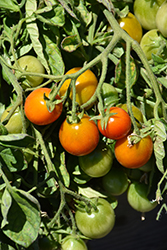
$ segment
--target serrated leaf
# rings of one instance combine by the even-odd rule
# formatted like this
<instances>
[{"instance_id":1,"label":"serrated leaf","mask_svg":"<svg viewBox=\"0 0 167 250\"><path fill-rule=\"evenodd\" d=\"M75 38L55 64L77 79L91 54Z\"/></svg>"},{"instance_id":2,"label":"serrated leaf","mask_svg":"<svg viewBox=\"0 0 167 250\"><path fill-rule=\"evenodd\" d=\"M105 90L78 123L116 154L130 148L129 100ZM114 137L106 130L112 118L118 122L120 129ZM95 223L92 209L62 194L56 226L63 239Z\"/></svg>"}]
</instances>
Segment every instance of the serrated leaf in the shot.
<instances>
[{"instance_id":1,"label":"serrated leaf","mask_svg":"<svg viewBox=\"0 0 167 250\"><path fill-rule=\"evenodd\" d=\"M101 197L106 198L107 196L97 191L90 187L82 188L83 187L78 187L78 193L89 198Z\"/></svg>"},{"instance_id":2,"label":"serrated leaf","mask_svg":"<svg viewBox=\"0 0 167 250\"><path fill-rule=\"evenodd\" d=\"M38 202L34 197L29 194L28 193L28 197L26 191L20 191L12 187L11 186L8 190L8 191L12 198L12 204L8 204L10 205L10 209L8 209L7 218L8 224L6 224L3 228L3 233L12 240L16 243L27 248L28 247L34 242L38 235L41 220L40 219L40 212L39 207L40 207Z\"/></svg>"}]
</instances>

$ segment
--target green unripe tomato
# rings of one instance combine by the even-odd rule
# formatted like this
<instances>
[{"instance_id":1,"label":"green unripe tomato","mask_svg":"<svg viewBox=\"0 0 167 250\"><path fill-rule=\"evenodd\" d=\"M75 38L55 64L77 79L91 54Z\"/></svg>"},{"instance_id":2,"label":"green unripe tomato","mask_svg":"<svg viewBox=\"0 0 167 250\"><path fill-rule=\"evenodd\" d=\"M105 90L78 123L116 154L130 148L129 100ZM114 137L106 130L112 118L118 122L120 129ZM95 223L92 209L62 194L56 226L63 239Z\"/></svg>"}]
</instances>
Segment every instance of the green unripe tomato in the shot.
<instances>
[{"instance_id":1,"label":"green unripe tomato","mask_svg":"<svg viewBox=\"0 0 167 250\"><path fill-rule=\"evenodd\" d=\"M17 61L22 70L25 70L26 72L30 72L34 73L43 74L45 73L45 70L43 66L39 60L35 57L31 55L26 55L21 57L17 60ZM26 79L28 82L29 86L35 87L39 85L43 82L43 77L39 76L28 76L27 74ZM19 70L18 72L17 70L16 75L19 79L20 74Z\"/></svg>"},{"instance_id":2,"label":"green unripe tomato","mask_svg":"<svg viewBox=\"0 0 167 250\"><path fill-rule=\"evenodd\" d=\"M64 238L62 243L61 246L61 250L88 250L88 249L85 242L80 238L76 238L73 236L68 236Z\"/></svg>"},{"instance_id":3,"label":"green unripe tomato","mask_svg":"<svg viewBox=\"0 0 167 250\"><path fill-rule=\"evenodd\" d=\"M82 170L89 176L95 178L103 176L108 173L112 166L113 162L113 154L109 146L102 142L100 142L96 148L90 153L86 155L82 156L79 157L79 164Z\"/></svg>"},{"instance_id":4,"label":"green unripe tomato","mask_svg":"<svg viewBox=\"0 0 167 250\"><path fill-rule=\"evenodd\" d=\"M157 206L157 202L155 201L150 201L147 196L148 188L147 184L136 182L130 184L127 194L127 198L128 202L132 208L136 210L136 211L143 212L148 212L152 210Z\"/></svg>"},{"instance_id":5,"label":"green unripe tomato","mask_svg":"<svg viewBox=\"0 0 167 250\"><path fill-rule=\"evenodd\" d=\"M122 194L127 190L129 183L126 173L124 172L122 168L112 167L110 171L102 178L102 183L105 190L109 195L117 196Z\"/></svg>"},{"instance_id":6,"label":"green unripe tomato","mask_svg":"<svg viewBox=\"0 0 167 250\"><path fill-rule=\"evenodd\" d=\"M167 38L167 1L165 1L160 7L158 10L157 14L156 15L156 25L159 30L163 36Z\"/></svg>"},{"instance_id":7,"label":"green unripe tomato","mask_svg":"<svg viewBox=\"0 0 167 250\"><path fill-rule=\"evenodd\" d=\"M133 8L134 8L134 14L144 29L149 30L154 29L157 27L156 24L156 15L159 8L164 1L165 0L135 0Z\"/></svg>"},{"instance_id":8,"label":"green unripe tomato","mask_svg":"<svg viewBox=\"0 0 167 250\"><path fill-rule=\"evenodd\" d=\"M6 125L5 126L8 131L8 133L13 134L21 133L23 128L22 118L21 117L21 113L19 109L20 108L17 108L14 113L10 118ZM0 120L1 120L2 123L3 121L7 116L12 108L12 106L9 106L3 113Z\"/></svg>"},{"instance_id":9,"label":"green unripe tomato","mask_svg":"<svg viewBox=\"0 0 167 250\"><path fill-rule=\"evenodd\" d=\"M145 33L141 40L140 45L147 59L147 60L151 60L152 58L152 54L157 54L158 51L163 41L163 39L159 31L157 30L159 29L153 29ZM161 56L160 54L159 56Z\"/></svg>"}]
</instances>

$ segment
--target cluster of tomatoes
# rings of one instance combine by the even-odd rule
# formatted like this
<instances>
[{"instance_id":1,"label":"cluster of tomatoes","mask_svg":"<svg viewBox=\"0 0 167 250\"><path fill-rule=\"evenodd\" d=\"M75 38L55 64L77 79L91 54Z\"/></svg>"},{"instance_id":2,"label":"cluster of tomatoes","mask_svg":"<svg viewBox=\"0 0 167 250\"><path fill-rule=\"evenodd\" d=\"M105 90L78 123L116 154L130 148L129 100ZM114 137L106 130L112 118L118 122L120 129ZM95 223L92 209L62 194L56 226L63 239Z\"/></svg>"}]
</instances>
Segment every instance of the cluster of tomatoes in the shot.
<instances>
[{"instance_id":1,"label":"cluster of tomatoes","mask_svg":"<svg viewBox=\"0 0 167 250\"><path fill-rule=\"evenodd\" d=\"M150 2L151 1L139 0L135 0L133 5L133 9L134 15L130 12L124 17L119 18L118 21L120 25L120 27L124 29L131 37L139 43L146 56L147 60L151 60L152 58L152 54L156 54L159 53L162 57L166 57L166 54L162 53L162 55L161 52L160 47L162 49L164 43L167 36L166 28L167 18L166 13L167 9L167 5L166 1L163 0Z\"/></svg>"},{"instance_id":2,"label":"cluster of tomatoes","mask_svg":"<svg viewBox=\"0 0 167 250\"><path fill-rule=\"evenodd\" d=\"M75 199L69 201L70 207L74 215L77 231L76 235L72 234L64 237L61 241L61 250L67 250L68 249L73 250L72 246L79 250L87 250L87 247L82 237L88 239L97 239L106 236L113 228L115 224L115 218L114 205L111 206L113 199L127 191L127 199L130 205L136 210L140 212L147 212L153 209L158 205L157 201L152 201L148 197L150 186L146 184L148 175L152 171L155 164L155 160L153 151L154 147L154 139L151 133L140 133L143 123L143 114L133 103L130 107L132 111L139 133L136 133L129 110L129 107L126 101L119 104L119 97L116 88L111 84L103 82L100 91L100 97L97 93L99 80L93 68L83 71L84 67L74 67L58 80L46 87L44 80L46 76L46 70L39 60L33 56L28 54L18 58L13 66L13 72L18 79L23 91L23 110L18 106L10 117L8 121L4 124L9 134L14 134L32 131L31 126L37 128L41 133L50 128L53 124L53 133L57 140L56 148L61 151L65 152L67 163L67 171L73 174L74 170L68 169L68 159L73 166L73 160L77 159L79 171L85 178L83 184L93 181L90 185L95 185L95 189L100 190L100 196L97 198L97 192L94 198L87 199L81 191L80 202ZM163 0L156 1L150 6L150 1L140 0L135 0L133 6L133 15L130 11L125 16L117 18L119 25L123 29L135 40L139 43L148 61L152 59L152 54L161 53L161 57L165 57L164 50L164 40L167 36L165 16L167 12L167 2ZM48 248L48 237L39 237L39 250L44 249L45 240ZM2 114L0 118L2 123L6 118L14 105L10 105ZM57 249L54 244L50 249ZM108 26L109 33L113 29ZM82 204L82 194L85 198ZM121 95L125 90L121 88ZM31 157L28 161L32 161L33 155Z\"/></svg>"}]
</instances>

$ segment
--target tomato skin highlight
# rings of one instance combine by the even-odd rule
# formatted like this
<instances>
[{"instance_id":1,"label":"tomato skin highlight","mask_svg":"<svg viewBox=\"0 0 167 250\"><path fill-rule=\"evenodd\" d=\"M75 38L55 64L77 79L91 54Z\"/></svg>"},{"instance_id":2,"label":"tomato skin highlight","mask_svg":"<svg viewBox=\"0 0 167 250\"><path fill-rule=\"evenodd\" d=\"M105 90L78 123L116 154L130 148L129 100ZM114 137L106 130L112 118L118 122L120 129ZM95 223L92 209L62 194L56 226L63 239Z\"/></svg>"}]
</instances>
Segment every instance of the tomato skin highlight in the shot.
<instances>
[{"instance_id":1,"label":"tomato skin highlight","mask_svg":"<svg viewBox=\"0 0 167 250\"><path fill-rule=\"evenodd\" d=\"M129 11L128 15L122 18L118 19L118 24L119 22L120 27L128 33L130 37L137 41L139 44L142 37L143 32L142 29L141 25L135 16L130 12Z\"/></svg>"},{"instance_id":2,"label":"tomato skin highlight","mask_svg":"<svg viewBox=\"0 0 167 250\"><path fill-rule=\"evenodd\" d=\"M57 120L61 114L62 112L63 107L62 103L57 104L52 112L49 112L46 105L46 101L44 99L44 94L48 97L51 90L52 89L46 88L40 88L31 92L28 96L25 101L24 109L26 117L33 123L37 125L47 125ZM60 98L57 94L56 99L60 99Z\"/></svg>"},{"instance_id":3,"label":"tomato skin highlight","mask_svg":"<svg viewBox=\"0 0 167 250\"><path fill-rule=\"evenodd\" d=\"M131 121L130 117L126 111L121 108L117 107L111 107L110 109L110 113L117 113L113 115L108 119L108 120L106 128L103 128L102 130L101 120L99 119L97 123L98 124L98 128L102 135L103 135L108 138L115 140L117 140L127 135L129 132L131 128Z\"/></svg>"},{"instance_id":4,"label":"tomato skin highlight","mask_svg":"<svg viewBox=\"0 0 167 250\"><path fill-rule=\"evenodd\" d=\"M95 149L98 144L99 140L99 132L97 127L94 121L90 121L90 117L88 115L84 114L84 115L78 123L68 123L67 119L62 123L59 132L59 139L62 146L66 151L73 155L80 156L82 156L90 153Z\"/></svg>"},{"instance_id":5,"label":"tomato skin highlight","mask_svg":"<svg viewBox=\"0 0 167 250\"><path fill-rule=\"evenodd\" d=\"M90 213L78 209L75 214L75 218L78 229L80 230L82 234L93 239L97 239L102 238L108 234L113 228L115 224L115 214L113 209L110 203L106 200L102 198L99 198L97 204L97 210L92 209Z\"/></svg>"},{"instance_id":6,"label":"tomato skin highlight","mask_svg":"<svg viewBox=\"0 0 167 250\"><path fill-rule=\"evenodd\" d=\"M153 142L150 136L147 136L141 139L138 143L131 146L129 146L129 143L127 135L126 137L122 138L116 142L115 147L115 155L118 162L123 166L127 168L138 168L142 166L147 163L147 162L151 157L153 150Z\"/></svg>"},{"instance_id":7,"label":"tomato skin highlight","mask_svg":"<svg viewBox=\"0 0 167 250\"><path fill-rule=\"evenodd\" d=\"M84 72L77 78L75 83L76 91L76 101L80 106L88 101L93 95L94 94L98 84L98 81L94 73L89 69ZM70 85L71 79L67 79L63 84L60 89L59 92L61 97L64 96L65 93ZM82 68L80 67L75 67L66 72L66 76L68 74L72 74L77 72ZM72 88L70 91L70 97L72 100Z\"/></svg>"}]
</instances>

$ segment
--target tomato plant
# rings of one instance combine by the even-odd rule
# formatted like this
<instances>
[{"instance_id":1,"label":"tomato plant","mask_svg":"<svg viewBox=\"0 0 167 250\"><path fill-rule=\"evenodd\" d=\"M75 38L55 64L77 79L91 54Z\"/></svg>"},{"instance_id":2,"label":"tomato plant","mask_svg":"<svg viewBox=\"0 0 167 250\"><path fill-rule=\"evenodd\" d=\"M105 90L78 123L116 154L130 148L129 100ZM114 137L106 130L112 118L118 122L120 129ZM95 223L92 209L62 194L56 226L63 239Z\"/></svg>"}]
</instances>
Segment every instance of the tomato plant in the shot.
<instances>
[{"instance_id":1,"label":"tomato plant","mask_svg":"<svg viewBox=\"0 0 167 250\"><path fill-rule=\"evenodd\" d=\"M126 137L122 138L116 142L115 147L115 155L119 163L123 166L127 168L138 168L144 165L150 158L152 154L153 150L153 142L150 136L147 136L141 139L138 143L131 145L129 144L129 140L128 136L124 136Z\"/></svg>"},{"instance_id":2,"label":"tomato plant","mask_svg":"<svg viewBox=\"0 0 167 250\"><path fill-rule=\"evenodd\" d=\"M156 15L156 23L157 29L161 32L164 37L167 37L166 24L167 26L167 3L165 0L162 5L159 8Z\"/></svg>"},{"instance_id":3,"label":"tomato plant","mask_svg":"<svg viewBox=\"0 0 167 250\"><path fill-rule=\"evenodd\" d=\"M44 74L45 72L45 70L43 66L39 60L34 56L30 55L25 55L21 57L17 60L17 62L14 66L22 68L21 69L21 70L28 72L40 74ZM26 77L26 81L27 79L29 85L33 87L40 85L43 81L43 76L35 76L27 75ZM19 77L20 75L19 71L16 71L16 76Z\"/></svg>"},{"instance_id":4,"label":"tomato plant","mask_svg":"<svg viewBox=\"0 0 167 250\"><path fill-rule=\"evenodd\" d=\"M0 53L0 117L6 107L13 104L20 109L23 122L23 129L13 133L7 133L5 119L0 126L0 194L1 208L0 225L0 240L3 248L22 249L44 248L53 249L64 247L71 248L71 238L75 239L75 249L84 248L83 240L105 237L114 227L115 219L115 213L113 209L117 209L117 204L122 207L122 199L111 195L119 195L127 190L127 177L129 185L135 181L139 183L148 183L145 198L156 200L161 205L157 217L161 215L162 208L167 211L165 200L167 187L166 183L167 117L166 110L167 94L166 38L158 31L158 39L152 38L159 48L157 53L152 55L151 60L147 60L143 50L138 42L131 38L131 34L121 28L117 18L125 16L129 11L135 10L137 1L90 1L86 0L68 1L38 1L34 0L14 1L9 0L0 5ZM145 11L143 2L153 10L155 1L149 0L139 2L140 12ZM150 10L146 12L151 23L151 18L155 19L154 14ZM116 183L109 191L109 183L113 183L113 178ZM15 121L11 128L20 128ZM134 191L133 198L140 197ZM40 70L36 68L37 59ZM161 0L155 4L161 6ZM134 22L127 28L132 28ZM127 15L129 22L132 18ZM133 34L137 33L137 27ZM148 31L143 29L144 34ZM108 30L109 25L112 29Z\"/></svg>"},{"instance_id":5,"label":"tomato plant","mask_svg":"<svg viewBox=\"0 0 167 250\"><path fill-rule=\"evenodd\" d=\"M134 14L139 21L143 28L147 30L155 29L157 27L156 24L156 15L159 8L164 1L165 0L157 0L159 1L153 0L154 1L150 0L146 1L147 0L135 0L134 3Z\"/></svg>"},{"instance_id":6,"label":"tomato plant","mask_svg":"<svg viewBox=\"0 0 167 250\"><path fill-rule=\"evenodd\" d=\"M109 146L102 142L100 142L94 150L90 153L84 156L80 156L79 158L79 162L80 166L84 172L88 175L92 177L99 177L103 176L108 173L112 166L113 160L113 154Z\"/></svg>"},{"instance_id":7,"label":"tomato plant","mask_svg":"<svg viewBox=\"0 0 167 250\"><path fill-rule=\"evenodd\" d=\"M148 187L146 184L137 182L134 182L130 184L127 194L127 198L128 202L132 208L140 212L148 212L152 210L157 206L157 202L155 201L150 201L147 196L148 196Z\"/></svg>"},{"instance_id":8,"label":"tomato plant","mask_svg":"<svg viewBox=\"0 0 167 250\"><path fill-rule=\"evenodd\" d=\"M94 121L90 121L90 117L88 115L84 114L82 118L81 118L79 122L69 123L66 117L65 121L62 124L59 131L59 139L61 144L65 150L71 154L78 156L82 156L88 154L94 150L98 144L99 142L99 132L97 127Z\"/></svg>"},{"instance_id":9,"label":"tomato plant","mask_svg":"<svg viewBox=\"0 0 167 250\"><path fill-rule=\"evenodd\" d=\"M125 172L122 168L116 167L112 167L110 171L104 176L103 175L102 182L103 186L106 192L110 195L117 196L123 194L127 189L129 184L127 176Z\"/></svg>"},{"instance_id":10,"label":"tomato plant","mask_svg":"<svg viewBox=\"0 0 167 250\"><path fill-rule=\"evenodd\" d=\"M97 202L97 209L92 208L92 210L88 213L85 211L77 209L75 215L76 222L77 226L81 232L81 233L90 238L96 239L101 238L107 235L113 228L115 224L115 214L113 209L111 205L107 200L100 198L99 198Z\"/></svg>"},{"instance_id":11,"label":"tomato plant","mask_svg":"<svg viewBox=\"0 0 167 250\"><path fill-rule=\"evenodd\" d=\"M21 114L21 110L20 112L19 106L14 112L5 126L8 131L8 133L13 134L17 133L21 133L23 128L23 124ZM7 116L12 108L12 106L8 106L2 114L1 117L1 122L3 122L3 121Z\"/></svg>"},{"instance_id":12,"label":"tomato plant","mask_svg":"<svg viewBox=\"0 0 167 250\"><path fill-rule=\"evenodd\" d=\"M40 88L31 92L28 96L25 101L24 108L25 114L28 119L33 123L37 125L46 125L52 123L59 118L60 114L61 116L63 106L62 103L56 104L52 112L51 112L48 110L45 98L46 97L44 96L49 97L49 92L50 94L51 89L47 88ZM58 95L57 94L56 99L60 99Z\"/></svg>"},{"instance_id":13,"label":"tomato plant","mask_svg":"<svg viewBox=\"0 0 167 250\"><path fill-rule=\"evenodd\" d=\"M127 16L118 19L118 22L121 28L126 31L129 35L130 36L139 43L140 43L143 33L141 25L137 18L130 12L126 15Z\"/></svg>"},{"instance_id":14,"label":"tomato plant","mask_svg":"<svg viewBox=\"0 0 167 250\"><path fill-rule=\"evenodd\" d=\"M61 245L61 249L64 250L76 250L74 249L81 250L88 250L88 249L85 242L80 238L78 238L74 236L66 236L63 240L62 244Z\"/></svg>"},{"instance_id":15,"label":"tomato plant","mask_svg":"<svg viewBox=\"0 0 167 250\"><path fill-rule=\"evenodd\" d=\"M80 106L88 101L93 95L94 94L97 87L98 81L94 73L89 69L88 69L80 75L79 76L76 80L75 84L76 90L76 101ZM69 87L71 82L71 79L69 79L64 82L59 91L61 97L64 96L64 95ZM66 74L73 74L77 72L82 68L80 67L75 67L66 72ZM72 98L72 90L71 88L70 95L71 100Z\"/></svg>"},{"instance_id":16,"label":"tomato plant","mask_svg":"<svg viewBox=\"0 0 167 250\"><path fill-rule=\"evenodd\" d=\"M98 128L102 135L103 135L108 138L115 140L117 140L127 135L129 132L131 128L131 121L130 117L126 111L118 107L111 107L109 111L109 116L110 114L112 115L108 118L107 125L106 127L102 125L102 122L100 118L98 121Z\"/></svg>"},{"instance_id":17,"label":"tomato plant","mask_svg":"<svg viewBox=\"0 0 167 250\"><path fill-rule=\"evenodd\" d=\"M158 53L161 46L164 42L164 40L158 29L154 29L150 30L144 34L141 40L140 45L146 56L147 60L151 60L152 58L152 54L156 54ZM158 56L164 57L162 53L162 56L161 54ZM166 55L165 56L166 58Z\"/></svg>"}]
</instances>

